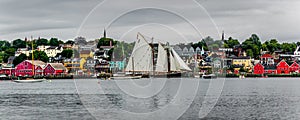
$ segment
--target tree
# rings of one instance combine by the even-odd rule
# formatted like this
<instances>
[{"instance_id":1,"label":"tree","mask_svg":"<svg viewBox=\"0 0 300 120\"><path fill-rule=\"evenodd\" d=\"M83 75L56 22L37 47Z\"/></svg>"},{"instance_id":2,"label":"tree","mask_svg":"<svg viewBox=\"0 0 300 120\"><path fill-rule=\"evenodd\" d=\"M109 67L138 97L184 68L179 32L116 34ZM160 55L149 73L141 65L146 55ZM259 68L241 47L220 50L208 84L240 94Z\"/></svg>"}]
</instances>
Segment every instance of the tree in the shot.
<instances>
[{"instance_id":1,"label":"tree","mask_svg":"<svg viewBox=\"0 0 300 120\"><path fill-rule=\"evenodd\" d=\"M33 52L34 56L34 60L40 60L44 62L48 62L49 61L49 57L47 55L44 51L35 51ZM32 54L30 54L29 57L30 60L32 60Z\"/></svg>"},{"instance_id":2,"label":"tree","mask_svg":"<svg viewBox=\"0 0 300 120\"><path fill-rule=\"evenodd\" d=\"M13 62L14 66L15 66L27 59L27 58L26 54L22 54L24 53L21 54L17 57L15 58Z\"/></svg>"},{"instance_id":3,"label":"tree","mask_svg":"<svg viewBox=\"0 0 300 120\"><path fill-rule=\"evenodd\" d=\"M229 37L229 39L225 41L224 46L225 48L233 48L235 45L239 45L241 43L237 39L233 39L232 37ZM225 44L227 44L225 45ZM227 45L227 46L226 46Z\"/></svg>"},{"instance_id":4,"label":"tree","mask_svg":"<svg viewBox=\"0 0 300 120\"><path fill-rule=\"evenodd\" d=\"M0 41L0 51L3 51L11 46L11 44L7 41Z\"/></svg>"},{"instance_id":5,"label":"tree","mask_svg":"<svg viewBox=\"0 0 300 120\"><path fill-rule=\"evenodd\" d=\"M59 42L57 38L51 38L49 42L49 45L52 46L59 46Z\"/></svg>"},{"instance_id":6,"label":"tree","mask_svg":"<svg viewBox=\"0 0 300 120\"><path fill-rule=\"evenodd\" d=\"M57 42L60 44L64 44L64 41L60 40Z\"/></svg>"},{"instance_id":7,"label":"tree","mask_svg":"<svg viewBox=\"0 0 300 120\"><path fill-rule=\"evenodd\" d=\"M297 47L298 46L294 43L282 43L281 47L284 53L285 52L294 52Z\"/></svg>"},{"instance_id":8,"label":"tree","mask_svg":"<svg viewBox=\"0 0 300 120\"><path fill-rule=\"evenodd\" d=\"M26 42L20 39L17 39L13 41L13 47L17 49L18 48L25 48L26 46Z\"/></svg>"},{"instance_id":9,"label":"tree","mask_svg":"<svg viewBox=\"0 0 300 120\"><path fill-rule=\"evenodd\" d=\"M74 40L76 44L81 45L86 45L87 43L86 39L83 37L76 37L78 38L74 38L76 39Z\"/></svg>"},{"instance_id":10,"label":"tree","mask_svg":"<svg viewBox=\"0 0 300 120\"><path fill-rule=\"evenodd\" d=\"M39 39L38 39L35 44L38 46L43 45L48 45L48 40L43 38Z\"/></svg>"},{"instance_id":11,"label":"tree","mask_svg":"<svg viewBox=\"0 0 300 120\"><path fill-rule=\"evenodd\" d=\"M68 49L64 49L66 50L63 50L61 54L63 56L61 57L71 58L73 55L73 50Z\"/></svg>"},{"instance_id":12,"label":"tree","mask_svg":"<svg viewBox=\"0 0 300 120\"><path fill-rule=\"evenodd\" d=\"M68 44L72 44L72 46L75 42L71 40L69 40L65 43Z\"/></svg>"},{"instance_id":13,"label":"tree","mask_svg":"<svg viewBox=\"0 0 300 120\"><path fill-rule=\"evenodd\" d=\"M258 59L260 55L260 51L262 47L261 42L259 39L259 38L256 34L252 34L250 38L246 39L242 44L242 48L245 50L251 49L252 51L253 57L257 59ZM250 50L249 53L251 53Z\"/></svg>"},{"instance_id":14,"label":"tree","mask_svg":"<svg viewBox=\"0 0 300 120\"><path fill-rule=\"evenodd\" d=\"M111 42L113 46L117 44L117 41L112 40L114 39L108 38L102 38L98 41L97 48L100 48L102 46L109 46L110 45L110 41Z\"/></svg>"},{"instance_id":15,"label":"tree","mask_svg":"<svg viewBox=\"0 0 300 120\"><path fill-rule=\"evenodd\" d=\"M254 55L252 49L247 49L246 52L247 56L253 57Z\"/></svg>"},{"instance_id":16,"label":"tree","mask_svg":"<svg viewBox=\"0 0 300 120\"><path fill-rule=\"evenodd\" d=\"M9 57L12 56L16 55L15 54L15 48L9 48L5 49L5 52L3 56L3 61L6 62L7 62Z\"/></svg>"}]
</instances>

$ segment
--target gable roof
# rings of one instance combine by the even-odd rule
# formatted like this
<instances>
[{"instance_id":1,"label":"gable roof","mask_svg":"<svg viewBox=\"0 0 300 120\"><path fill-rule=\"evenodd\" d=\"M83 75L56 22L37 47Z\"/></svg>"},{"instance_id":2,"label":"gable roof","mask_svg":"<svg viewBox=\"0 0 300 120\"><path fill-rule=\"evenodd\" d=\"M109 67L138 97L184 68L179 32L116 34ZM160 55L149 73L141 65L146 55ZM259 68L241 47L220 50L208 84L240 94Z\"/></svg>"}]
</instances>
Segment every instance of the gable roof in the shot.
<instances>
[{"instance_id":1,"label":"gable roof","mask_svg":"<svg viewBox=\"0 0 300 120\"><path fill-rule=\"evenodd\" d=\"M34 60L33 62L35 62L33 64L37 66L42 66L46 65L46 63L42 61L38 60ZM32 61L33 60L25 60L28 62L32 64Z\"/></svg>"},{"instance_id":2,"label":"gable roof","mask_svg":"<svg viewBox=\"0 0 300 120\"><path fill-rule=\"evenodd\" d=\"M47 67L49 65L50 65L56 70L66 70L66 67L61 63L48 63Z\"/></svg>"},{"instance_id":3,"label":"gable roof","mask_svg":"<svg viewBox=\"0 0 300 120\"><path fill-rule=\"evenodd\" d=\"M286 61L282 60L277 64L277 66L281 64L283 62L289 66Z\"/></svg>"},{"instance_id":4,"label":"gable roof","mask_svg":"<svg viewBox=\"0 0 300 120\"><path fill-rule=\"evenodd\" d=\"M268 54L265 54L260 57L262 58L273 58L272 55Z\"/></svg>"}]
</instances>

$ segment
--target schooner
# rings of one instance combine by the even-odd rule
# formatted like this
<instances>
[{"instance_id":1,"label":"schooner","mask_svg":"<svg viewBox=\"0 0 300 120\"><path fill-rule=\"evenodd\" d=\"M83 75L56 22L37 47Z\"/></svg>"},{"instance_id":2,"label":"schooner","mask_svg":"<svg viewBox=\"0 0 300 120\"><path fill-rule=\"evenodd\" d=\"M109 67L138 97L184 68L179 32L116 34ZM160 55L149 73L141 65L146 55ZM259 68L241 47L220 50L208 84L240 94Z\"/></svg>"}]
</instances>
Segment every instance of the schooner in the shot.
<instances>
[{"instance_id":1,"label":"schooner","mask_svg":"<svg viewBox=\"0 0 300 120\"><path fill-rule=\"evenodd\" d=\"M130 72L134 75L136 74L140 75L158 77L181 77L182 73L192 71L180 57L175 51L173 48L168 45L168 44L164 45L161 43L148 43L144 36L142 34L138 33L137 41L135 43L132 53L130 57L127 65L125 71Z\"/></svg>"}]
</instances>

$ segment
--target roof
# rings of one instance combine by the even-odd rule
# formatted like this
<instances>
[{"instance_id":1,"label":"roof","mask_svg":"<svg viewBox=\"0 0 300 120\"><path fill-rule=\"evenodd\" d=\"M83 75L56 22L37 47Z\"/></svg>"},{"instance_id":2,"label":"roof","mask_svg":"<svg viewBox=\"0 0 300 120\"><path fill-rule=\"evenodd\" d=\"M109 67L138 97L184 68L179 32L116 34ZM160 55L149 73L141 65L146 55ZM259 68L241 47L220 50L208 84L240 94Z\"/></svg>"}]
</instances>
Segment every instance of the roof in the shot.
<instances>
[{"instance_id":1,"label":"roof","mask_svg":"<svg viewBox=\"0 0 300 120\"><path fill-rule=\"evenodd\" d=\"M83 50L79 53L82 54L90 54L92 52L89 50Z\"/></svg>"},{"instance_id":2,"label":"roof","mask_svg":"<svg viewBox=\"0 0 300 120\"><path fill-rule=\"evenodd\" d=\"M8 59L8 63L13 63L13 62L16 57L14 56L10 56Z\"/></svg>"},{"instance_id":3,"label":"roof","mask_svg":"<svg viewBox=\"0 0 300 120\"><path fill-rule=\"evenodd\" d=\"M268 54L265 54L260 57L262 58L273 58L272 55Z\"/></svg>"},{"instance_id":4,"label":"roof","mask_svg":"<svg viewBox=\"0 0 300 120\"><path fill-rule=\"evenodd\" d=\"M33 64L38 66L42 66L46 65L46 63L42 61L38 60L34 60L33 62L35 62ZM32 60L25 60L28 62L32 63Z\"/></svg>"},{"instance_id":5,"label":"roof","mask_svg":"<svg viewBox=\"0 0 300 120\"><path fill-rule=\"evenodd\" d=\"M51 46L46 49L56 49L58 47L56 46Z\"/></svg>"},{"instance_id":6,"label":"roof","mask_svg":"<svg viewBox=\"0 0 300 120\"><path fill-rule=\"evenodd\" d=\"M56 70L66 70L66 67L61 63L47 63L50 65Z\"/></svg>"}]
</instances>

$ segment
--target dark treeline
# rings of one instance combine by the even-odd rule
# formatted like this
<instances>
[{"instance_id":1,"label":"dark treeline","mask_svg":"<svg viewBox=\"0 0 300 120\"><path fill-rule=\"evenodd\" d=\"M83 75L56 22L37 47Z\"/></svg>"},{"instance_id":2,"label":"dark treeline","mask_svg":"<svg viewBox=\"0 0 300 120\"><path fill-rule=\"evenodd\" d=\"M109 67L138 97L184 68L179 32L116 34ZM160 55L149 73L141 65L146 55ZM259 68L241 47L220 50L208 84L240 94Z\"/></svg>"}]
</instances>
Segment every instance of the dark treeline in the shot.
<instances>
[{"instance_id":1,"label":"dark treeline","mask_svg":"<svg viewBox=\"0 0 300 120\"><path fill-rule=\"evenodd\" d=\"M235 39L231 37L224 41L220 40L215 40L209 36L195 43L189 43L195 50L197 47L202 48L207 51L211 51L215 49L222 48L233 48L238 45L242 46L242 50L246 52L248 56L255 58L259 58L261 51L267 51L272 54L276 51L280 51L284 53L291 53L295 51L297 45L300 45L300 42L281 43L276 39L264 40L266 41L262 43L260 39L257 34L252 34L249 38L245 40L240 43L241 40ZM0 62L7 62L8 56L15 56L15 51L19 48L25 48L27 47L31 49L32 42L34 42L33 46L35 50L39 45L43 45L58 46L65 43L70 44L75 44L74 40L69 40L65 42L56 38L44 39L46 38L40 38L32 41L24 39L26 40L18 39L12 41L11 43L6 40L0 40ZM109 51L110 56L112 55L114 50L114 56L118 56L120 60L126 56L130 55L134 45L134 43L127 43L123 41L118 41L111 38L101 38L95 40L98 41L97 47L100 48L100 46L108 46L112 43L115 47ZM63 52L67 58L70 58L70 50ZM43 53L37 53L35 54L43 55ZM78 41L81 42L86 43L85 39L84 41ZM24 57L24 55L21 56ZM43 59L46 60L48 59Z\"/></svg>"}]
</instances>

